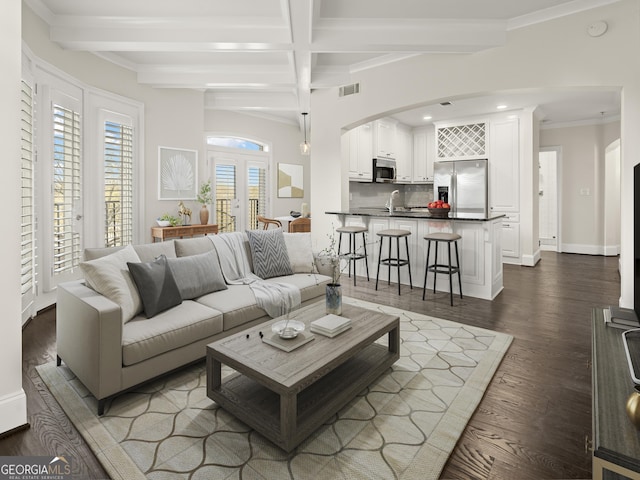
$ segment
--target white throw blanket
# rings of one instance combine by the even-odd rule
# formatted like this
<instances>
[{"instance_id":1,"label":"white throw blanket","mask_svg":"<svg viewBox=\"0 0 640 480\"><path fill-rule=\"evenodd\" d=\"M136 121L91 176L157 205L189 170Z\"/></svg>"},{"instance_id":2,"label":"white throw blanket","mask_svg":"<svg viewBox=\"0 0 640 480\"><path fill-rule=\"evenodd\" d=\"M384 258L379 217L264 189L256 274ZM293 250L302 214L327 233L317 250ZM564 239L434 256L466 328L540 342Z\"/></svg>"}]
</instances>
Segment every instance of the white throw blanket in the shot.
<instances>
[{"instance_id":1,"label":"white throw blanket","mask_svg":"<svg viewBox=\"0 0 640 480\"><path fill-rule=\"evenodd\" d=\"M290 311L298 308L301 302L300 290L295 286L283 283L268 282L255 275L251 270L248 254L246 247L248 239L244 232L232 232L208 236L213 243L218 255L225 280L229 285L249 285L255 295L258 306L263 309L273 318L286 314Z\"/></svg>"}]
</instances>

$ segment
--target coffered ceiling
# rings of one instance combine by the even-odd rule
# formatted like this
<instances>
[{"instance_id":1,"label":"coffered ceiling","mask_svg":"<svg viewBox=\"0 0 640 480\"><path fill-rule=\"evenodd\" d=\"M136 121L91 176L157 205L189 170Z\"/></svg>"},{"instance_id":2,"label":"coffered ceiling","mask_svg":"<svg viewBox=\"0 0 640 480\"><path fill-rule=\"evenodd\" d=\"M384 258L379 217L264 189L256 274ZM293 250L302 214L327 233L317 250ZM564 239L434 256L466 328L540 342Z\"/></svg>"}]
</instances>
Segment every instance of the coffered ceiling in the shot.
<instances>
[{"instance_id":1,"label":"coffered ceiling","mask_svg":"<svg viewBox=\"0 0 640 480\"><path fill-rule=\"evenodd\" d=\"M504 44L509 30L613 2L618 0L232 0L88 0L24 0L50 26L50 39L65 49L91 52L107 60L136 72L139 83L159 88L188 88L205 91L205 107L209 109L251 112L281 121L296 123L301 121L300 112L309 111L311 90L349 84L353 73L416 55L443 53L469 54ZM571 102L565 102L564 110L572 108ZM583 107L586 98L579 98Z\"/></svg>"}]
</instances>

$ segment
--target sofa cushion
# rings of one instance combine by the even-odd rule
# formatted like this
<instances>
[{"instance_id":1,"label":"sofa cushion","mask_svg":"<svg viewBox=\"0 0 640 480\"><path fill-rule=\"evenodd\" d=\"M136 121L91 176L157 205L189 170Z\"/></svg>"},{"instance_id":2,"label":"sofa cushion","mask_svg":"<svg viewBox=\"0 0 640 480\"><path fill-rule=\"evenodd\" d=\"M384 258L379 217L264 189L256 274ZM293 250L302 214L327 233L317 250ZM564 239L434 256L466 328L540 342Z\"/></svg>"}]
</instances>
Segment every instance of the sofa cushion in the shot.
<instances>
[{"instance_id":1,"label":"sofa cushion","mask_svg":"<svg viewBox=\"0 0 640 480\"><path fill-rule=\"evenodd\" d=\"M114 253L126 247L122 246L118 246L116 247L111 247L89 248L85 248L83 251L83 261L89 261L97 259Z\"/></svg>"},{"instance_id":2,"label":"sofa cushion","mask_svg":"<svg viewBox=\"0 0 640 480\"><path fill-rule=\"evenodd\" d=\"M127 262L141 262L133 246L129 245L111 254L94 260L81 262L80 265L88 285L96 291L119 305L121 308L123 324L127 322L142 311L142 303L136 286L127 266Z\"/></svg>"},{"instance_id":3,"label":"sofa cushion","mask_svg":"<svg viewBox=\"0 0 640 480\"><path fill-rule=\"evenodd\" d=\"M167 259L176 258L176 252L174 240L169 240L167 241L143 244L139 245L134 245L134 248L139 257L142 262L150 262L152 261L161 255L164 255Z\"/></svg>"},{"instance_id":4,"label":"sofa cushion","mask_svg":"<svg viewBox=\"0 0 640 480\"><path fill-rule=\"evenodd\" d=\"M169 268L166 256L163 254L151 262L145 262L137 263L127 262L128 267L136 285L143 305L144 313L148 319L163 311L180 304L182 300L180 292L173 275L171 268Z\"/></svg>"},{"instance_id":5,"label":"sofa cushion","mask_svg":"<svg viewBox=\"0 0 640 480\"><path fill-rule=\"evenodd\" d=\"M209 308L193 301L185 301L179 305L158 314L152 319L148 319L143 316L137 316L123 327L123 341L122 345L123 363L126 366L132 365L166 352L185 346L221 332L222 328L222 314L218 311ZM201 355L205 355L204 348Z\"/></svg>"},{"instance_id":6,"label":"sofa cushion","mask_svg":"<svg viewBox=\"0 0 640 480\"><path fill-rule=\"evenodd\" d=\"M331 281L331 277L319 274L295 274L293 275L276 277L266 280L269 282L284 283L296 286L300 291L302 303L308 300L325 294L325 286Z\"/></svg>"},{"instance_id":7,"label":"sofa cushion","mask_svg":"<svg viewBox=\"0 0 640 480\"><path fill-rule=\"evenodd\" d=\"M283 232L279 229L272 230L250 230L246 232L249 240L253 265L253 270L256 275L262 279L266 279L278 276L289 275L293 274L287 251L286 245L284 241Z\"/></svg>"},{"instance_id":8,"label":"sofa cushion","mask_svg":"<svg viewBox=\"0 0 640 480\"><path fill-rule=\"evenodd\" d=\"M205 253L172 259L167 260L169 267L172 271L183 300L196 298L208 293L217 291L227 289L222 273L217 254L214 250Z\"/></svg>"},{"instance_id":9,"label":"sofa cushion","mask_svg":"<svg viewBox=\"0 0 640 480\"><path fill-rule=\"evenodd\" d=\"M261 317L266 316L266 312L257 305L255 297L251 289L248 285L229 285L228 289L208 294L198 298L196 301L211 308L221 311L223 314L223 327L225 331Z\"/></svg>"},{"instance_id":10,"label":"sofa cushion","mask_svg":"<svg viewBox=\"0 0 640 480\"><path fill-rule=\"evenodd\" d=\"M312 251L311 234L309 233L283 233L283 235L289 259L293 273L312 273L314 270L314 259Z\"/></svg>"},{"instance_id":11,"label":"sofa cushion","mask_svg":"<svg viewBox=\"0 0 640 480\"><path fill-rule=\"evenodd\" d=\"M213 242L207 236L203 237L199 237L186 239L175 239L175 249L177 257L181 257L209 252L214 249Z\"/></svg>"}]
</instances>

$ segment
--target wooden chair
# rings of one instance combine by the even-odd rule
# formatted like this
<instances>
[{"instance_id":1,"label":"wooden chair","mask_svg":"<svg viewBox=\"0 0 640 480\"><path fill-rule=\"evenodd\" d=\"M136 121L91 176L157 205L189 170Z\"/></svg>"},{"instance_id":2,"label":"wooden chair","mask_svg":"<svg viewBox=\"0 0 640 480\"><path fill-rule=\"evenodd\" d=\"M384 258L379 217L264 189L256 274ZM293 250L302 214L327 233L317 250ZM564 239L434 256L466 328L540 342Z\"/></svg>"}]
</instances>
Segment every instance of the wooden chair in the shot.
<instances>
[{"instance_id":1,"label":"wooden chair","mask_svg":"<svg viewBox=\"0 0 640 480\"><path fill-rule=\"evenodd\" d=\"M293 233L310 232L311 226L311 220L312 219L308 218L301 217L293 220L289 223L289 233Z\"/></svg>"},{"instance_id":2,"label":"wooden chair","mask_svg":"<svg viewBox=\"0 0 640 480\"><path fill-rule=\"evenodd\" d=\"M257 216L257 218L258 222L263 224L263 229L266 230L268 229L270 224L274 225L278 228L282 228L282 225L280 221L274 219L270 219L262 216Z\"/></svg>"}]
</instances>

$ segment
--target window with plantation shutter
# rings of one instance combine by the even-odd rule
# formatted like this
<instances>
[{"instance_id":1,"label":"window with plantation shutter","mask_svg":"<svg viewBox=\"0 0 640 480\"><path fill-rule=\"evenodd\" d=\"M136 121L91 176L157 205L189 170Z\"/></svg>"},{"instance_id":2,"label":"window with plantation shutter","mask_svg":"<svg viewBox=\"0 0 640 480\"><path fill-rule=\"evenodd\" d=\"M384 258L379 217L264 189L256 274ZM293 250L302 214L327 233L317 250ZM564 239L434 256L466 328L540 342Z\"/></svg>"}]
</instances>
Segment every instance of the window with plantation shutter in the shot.
<instances>
[{"instance_id":1,"label":"window with plantation shutter","mask_svg":"<svg viewBox=\"0 0 640 480\"><path fill-rule=\"evenodd\" d=\"M258 224L257 215L266 216L266 202L267 198L266 189L267 181L266 183L267 173L266 164L264 165L250 165L248 168L248 199L249 203L248 222L247 229L258 229Z\"/></svg>"},{"instance_id":2,"label":"window with plantation shutter","mask_svg":"<svg viewBox=\"0 0 640 480\"><path fill-rule=\"evenodd\" d=\"M105 247L128 245L133 242L133 129L129 126L106 120L104 124L104 188L105 200Z\"/></svg>"},{"instance_id":3,"label":"window with plantation shutter","mask_svg":"<svg viewBox=\"0 0 640 480\"><path fill-rule=\"evenodd\" d=\"M236 215L234 209L234 203L237 198L236 171L236 166L232 164L217 164L215 167L215 213L219 232L234 232L236 229Z\"/></svg>"},{"instance_id":4,"label":"window with plantation shutter","mask_svg":"<svg viewBox=\"0 0 640 480\"><path fill-rule=\"evenodd\" d=\"M33 88L26 82L22 80L21 89L21 208L21 280L22 318L23 322L33 314L33 307L36 291L36 233L34 187L34 153L33 130Z\"/></svg>"},{"instance_id":5,"label":"window with plantation shutter","mask_svg":"<svg viewBox=\"0 0 640 480\"><path fill-rule=\"evenodd\" d=\"M268 183L270 154L264 152L246 153L231 152L226 150L211 150L207 153L213 179L215 206L215 219L219 232L232 232L237 230L254 229L259 227L257 216L270 216Z\"/></svg>"},{"instance_id":6,"label":"window with plantation shutter","mask_svg":"<svg viewBox=\"0 0 640 480\"><path fill-rule=\"evenodd\" d=\"M79 264L81 252L80 234L76 229L76 205L80 203L81 160L80 153L80 113L73 110L54 103L52 108L53 116L53 240L53 260L52 273L54 278L58 275L71 271Z\"/></svg>"}]
</instances>

